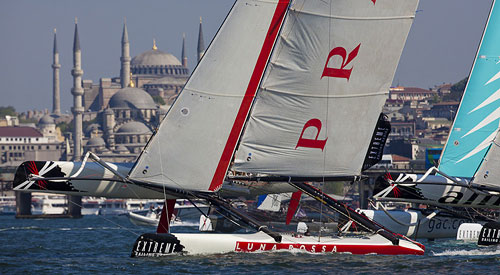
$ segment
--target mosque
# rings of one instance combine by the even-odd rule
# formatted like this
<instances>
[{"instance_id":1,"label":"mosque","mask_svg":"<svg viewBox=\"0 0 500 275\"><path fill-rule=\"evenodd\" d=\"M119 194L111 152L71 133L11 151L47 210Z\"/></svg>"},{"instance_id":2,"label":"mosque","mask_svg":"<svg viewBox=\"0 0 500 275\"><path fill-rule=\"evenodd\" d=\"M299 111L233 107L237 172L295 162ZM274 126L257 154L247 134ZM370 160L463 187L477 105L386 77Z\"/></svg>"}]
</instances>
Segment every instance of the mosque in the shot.
<instances>
[{"instance_id":1,"label":"mosque","mask_svg":"<svg viewBox=\"0 0 500 275\"><path fill-rule=\"evenodd\" d=\"M94 83L90 80L82 80L83 71L81 67L81 51L79 39L77 21L75 27L73 51L74 66L72 70L74 87L70 90L74 98L73 115L73 131L66 141L66 147L73 150L67 150L67 160L81 160L82 152L91 151L96 153L106 161L121 162L131 162L135 160L172 103L181 91L189 76L185 46L185 38L183 37L181 62L172 54L159 50L154 39L152 49L130 58L130 45L126 23L124 24L121 43L121 68L119 77L109 78L100 78L99 83ZM60 68L56 34L54 32L53 69L53 107L52 114L44 116L40 121L38 127L52 130L53 117L61 116L60 105L59 70ZM202 28L202 23L200 18L198 45L198 62L203 55L205 50ZM158 102L159 97L167 104L161 106Z\"/></svg>"}]
</instances>

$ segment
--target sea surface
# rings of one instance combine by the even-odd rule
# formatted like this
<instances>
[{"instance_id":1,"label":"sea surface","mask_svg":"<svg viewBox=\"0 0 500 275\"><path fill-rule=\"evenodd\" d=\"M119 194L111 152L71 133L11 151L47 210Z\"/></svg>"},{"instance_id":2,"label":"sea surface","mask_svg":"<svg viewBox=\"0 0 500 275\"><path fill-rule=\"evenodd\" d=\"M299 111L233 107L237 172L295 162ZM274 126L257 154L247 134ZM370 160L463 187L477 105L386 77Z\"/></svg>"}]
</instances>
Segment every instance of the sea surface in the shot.
<instances>
[{"instance_id":1,"label":"sea surface","mask_svg":"<svg viewBox=\"0 0 500 275\"><path fill-rule=\"evenodd\" d=\"M154 231L154 228L134 226L125 216L86 216L80 219L17 219L13 216L0 216L0 274L16 274L29 272L31 274L79 274L84 273L115 274L119 273L156 274L186 273L191 274L263 274L290 273L313 274L317 273L342 274L387 274L391 273L422 274L500 274L500 247L479 247L472 243L464 243L449 238L435 241L420 240L427 248L424 256L396 256L339 254L315 255L304 252L268 252L252 254L234 253L201 256L175 255L158 258L130 258L133 244L139 234ZM172 231L183 232L194 232L194 228L175 227Z\"/></svg>"}]
</instances>

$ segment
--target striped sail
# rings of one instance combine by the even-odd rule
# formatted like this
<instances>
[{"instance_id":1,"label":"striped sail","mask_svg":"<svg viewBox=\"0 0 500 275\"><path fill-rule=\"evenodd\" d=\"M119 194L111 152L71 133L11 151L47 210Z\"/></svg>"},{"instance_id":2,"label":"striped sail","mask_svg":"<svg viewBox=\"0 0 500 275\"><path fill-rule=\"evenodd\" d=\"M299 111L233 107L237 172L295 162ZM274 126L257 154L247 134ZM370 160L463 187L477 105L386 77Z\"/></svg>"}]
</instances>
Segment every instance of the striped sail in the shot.
<instances>
[{"instance_id":1,"label":"striped sail","mask_svg":"<svg viewBox=\"0 0 500 275\"><path fill-rule=\"evenodd\" d=\"M287 10L290 1L278 0L248 0L236 2L217 34L179 96L160 125L158 130L147 145L129 175L130 179L184 190L205 191L215 191L221 186L256 91Z\"/></svg>"},{"instance_id":2,"label":"striped sail","mask_svg":"<svg viewBox=\"0 0 500 275\"><path fill-rule=\"evenodd\" d=\"M237 171L277 175L314 177L359 175L376 124L385 101L418 4L417 0L341 0L321 1L299 0L293 2L277 42L260 88L234 161L233 169Z\"/></svg>"},{"instance_id":3,"label":"striped sail","mask_svg":"<svg viewBox=\"0 0 500 275\"><path fill-rule=\"evenodd\" d=\"M496 1L494 1L487 23L464 94L442 155L438 169L451 176L460 177L471 177L475 174L498 131L500 120L500 51L500 29L496 25L500 20L500 7L496 6Z\"/></svg>"}]
</instances>

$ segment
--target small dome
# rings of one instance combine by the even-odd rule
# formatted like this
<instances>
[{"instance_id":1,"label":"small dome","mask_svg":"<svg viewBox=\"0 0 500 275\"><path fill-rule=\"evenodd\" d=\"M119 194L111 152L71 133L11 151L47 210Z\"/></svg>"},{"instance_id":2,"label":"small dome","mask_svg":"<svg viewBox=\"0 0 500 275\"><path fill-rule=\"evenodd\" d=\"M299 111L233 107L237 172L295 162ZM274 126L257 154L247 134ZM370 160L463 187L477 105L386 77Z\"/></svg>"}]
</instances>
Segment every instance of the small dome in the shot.
<instances>
[{"instance_id":1,"label":"small dome","mask_svg":"<svg viewBox=\"0 0 500 275\"><path fill-rule=\"evenodd\" d=\"M128 149L125 146L121 145L117 145L114 151L116 153L130 153Z\"/></svg>"},{"instance_id":2,"label":"small dome","mask_svg":"<svg viewBox=\"0 0 500 275\"><path fill-rule=\"evenodd\" d=\"M173 55L159 50L150 50L145 52L144 52L135 57L131 61L131 66L182 66L181 62Z\"/></svg>"},{"instance_id":3,"label":"small dome","mask_svg":"<svg viewBox=\"0 0 500 275\"><path fill-rule=\"evenodd\" d=\"M89 134L95 130L100 130L100 125L96 123L95 123L88 125L85 129L85 134L89 135Z\"/></svg>"},{"instance_id":4,"label":"small dome","mask_svg":"<svg viewBox=\"0 0 500 275\"><path fill-rule=\"evenodd\" d=\"M140 122L136 121L131 121L124 124L118 129L116 133L119 134L152 134L151 130L144 124Z\"/></svg>"},{"instance_id":5,"label":"small dome","mask_svg":"<svg viewBox=\"0 0 500 275\"><path fill-rule=\"evenodd\" d=\"M95 147L105 146L106 144L103 138L99 137L92 137L94 138L90 138L87 143L86 146L90 146Z\"/></svg>"},{"instance_id":6,"label":"small dome","mask_svg":"<svg viewBox=\"0 0 500 275\"><path fill-rule=\"evenodd\" d=\"M121 89L112 96L109 101L109 107L112 108L142 109L156 109L156 104L150 94L143 90L138 88L127 87Z\"/></svg>"},{"instance_id":7,"label":"small dome","mask_svg":"<svg viewBox=\"0 0 500 275\"><path fill-rule=\"evenodd\" d=\"M44 115L39 121L38 124L41 125L55 124L55 123L54 119L49 115L48 114Z\"/></svg>"},{"instance_id":8,"label":"small dome","mask_svg":"<svg viewBox=\"0 0 500 275\"><path fill-rule=\"evenodd\" d=\"M106 108L104 112L105 115L111 115L115 113L111 110L113 109L107 108Z\"/></svg>"}]
</instances>

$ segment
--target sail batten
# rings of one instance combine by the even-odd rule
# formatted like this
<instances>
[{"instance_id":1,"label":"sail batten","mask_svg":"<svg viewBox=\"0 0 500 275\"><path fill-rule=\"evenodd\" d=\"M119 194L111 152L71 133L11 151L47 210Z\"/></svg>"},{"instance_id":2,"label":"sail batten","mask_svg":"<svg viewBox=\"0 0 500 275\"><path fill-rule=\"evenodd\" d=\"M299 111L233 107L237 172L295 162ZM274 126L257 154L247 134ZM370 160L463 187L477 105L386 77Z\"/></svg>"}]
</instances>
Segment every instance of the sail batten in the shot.
<instances>
[{"instance_id":1,"label":"sail batten","mask_svg":"<svg viewBox=\"0 0 500 275\"><path fill-rule=\"evenodd\" d=\"M389 93L389 91L383 91L371 93L361 93L361 92L350 95L336 95L314 94L309 94L294 92L269 88L261 88L261 91L264 91L272 93L288 95L300 96L307 97L328 98L350 98L359 97L374 96L383 95L387 96Z\"/></svg>"},{"instance_id":2,"label":"sail batten","mask_svg":"<svg viewBox=\"0 0 500 275\"><path fill-rule=\"evenodd\" d=\"M409 19L413 19L415 18L415 14L406 15L398 16L392 16L370 17L365 17L367 16L361 17L347 16L333 15L325 14L317 12L310 12L295 8L292 8L289 10L299 13L312 15L322 17L334 19L351 20L390 20Z\"/></svg>"}]
</instances>

